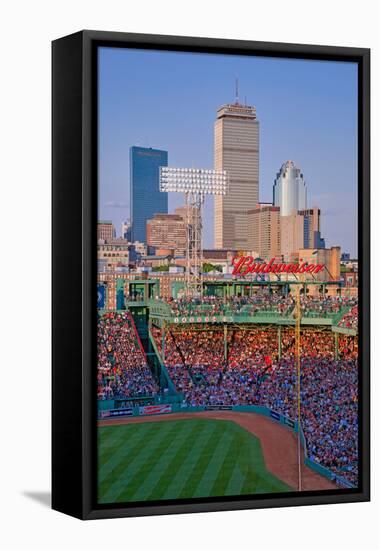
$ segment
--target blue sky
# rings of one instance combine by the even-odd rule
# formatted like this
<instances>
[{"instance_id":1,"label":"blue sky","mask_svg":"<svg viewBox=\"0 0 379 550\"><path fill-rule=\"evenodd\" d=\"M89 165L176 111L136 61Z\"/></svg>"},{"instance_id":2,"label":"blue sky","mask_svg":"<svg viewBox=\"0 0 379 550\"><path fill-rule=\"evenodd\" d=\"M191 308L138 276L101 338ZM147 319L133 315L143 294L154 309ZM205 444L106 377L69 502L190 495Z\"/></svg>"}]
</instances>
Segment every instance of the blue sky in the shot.
<instances>
[{"instance_id":1,"label":"blue sky","mask_svg":"<svg viewBox=\"0 0 379 550\"><path fill-rule=\"evenodd\" d=\"M168 150L169 166L213 168L213 140L216 111L220 105L234 101L236 75L239 79L240 101L256 106L260 127L260 201L272 201L272 186L277 172L286 160L293 160L302 170L308 187L308 207L319 206L322 211L322 232L328 247L337 245L357 256L357 66L352 63L267 58L136 50L117 48L101 48L99 54L99 219L112 219L119 236L121 223L129 217L129 149L132 144ZM204 246L213 247L213 200L208 197L204 211ZM184 202L181 195L169 194L169 212Z\"/></svg>"}]
</instances>

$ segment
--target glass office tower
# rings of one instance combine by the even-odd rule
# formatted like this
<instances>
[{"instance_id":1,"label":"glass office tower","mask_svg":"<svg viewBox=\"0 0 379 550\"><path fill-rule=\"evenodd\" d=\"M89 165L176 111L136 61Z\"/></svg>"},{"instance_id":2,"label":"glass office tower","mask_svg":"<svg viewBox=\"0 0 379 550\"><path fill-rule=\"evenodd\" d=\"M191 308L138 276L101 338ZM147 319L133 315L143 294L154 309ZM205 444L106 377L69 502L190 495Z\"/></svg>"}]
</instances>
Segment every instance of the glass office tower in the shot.
<instances>
[{"instance_id":1,"label":"glass office tower","mask_svg":"<svg viewBox=\"0 0 379 550\"><path fill-rule=\"evenodd\" d=\"M281 216L287 216L307 208L307 189L305 181L300 169L295 165L293 161L288 161L282 165L280 170L277 174L274 184L273 193L273 204L280 207Z\"/></svg>"},{"instance_id":2,"label":"glass office tower","mask_svg":"<svg viewBox=\"0 0 379 550\"><path fill-rule=\"evenodd\" d=\"M161 213L168 214L168 194L159 191L159 170L160 166L167 166L168 160L168 152L161 150L134 146L130 148L130 197L131 219L131 233L133 242L138 241L146 243L146 221L154 217L154 214Z\"/></svg>"}]
</instances>

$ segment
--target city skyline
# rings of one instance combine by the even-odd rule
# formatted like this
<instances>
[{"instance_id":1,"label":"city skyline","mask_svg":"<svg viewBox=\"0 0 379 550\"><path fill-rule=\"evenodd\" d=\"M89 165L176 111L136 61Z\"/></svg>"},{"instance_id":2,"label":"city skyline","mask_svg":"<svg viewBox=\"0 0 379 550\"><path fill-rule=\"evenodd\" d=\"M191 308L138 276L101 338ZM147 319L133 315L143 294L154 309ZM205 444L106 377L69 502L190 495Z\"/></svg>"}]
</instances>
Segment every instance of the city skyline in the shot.
<instances>
[{"instance_id":1,"label":"city skyline","mask_svg":"<svg viewBox=\"0 0 379 550\"><path fill-rule=\"evenodd\" d=\"M214 167L213 129L217 111L223 104L233 102L235 77L238 73L242 91L240 101L244 103L244 93L248 93L247 103L255 106L260 124L260 202L271 200L274 180L281 165L291 158L304 174L308 189L308 207L318 206L322 212L322 227L327 246L339 245L356 257L357 249L357 158L356 145L357 123L357 73L355 64L345 63L162 52L151 52L102 48L100 52L99 78L99 175L99 219L112 219L119 235L122 221L130 217L129 190L129 167L128 150L133 144L168 150L169 165ZM207 198L204 225L204 247L213 247L213 200ZM183 201L170 195L168 212L172 213Z\"/></svg>"}]
</instances>

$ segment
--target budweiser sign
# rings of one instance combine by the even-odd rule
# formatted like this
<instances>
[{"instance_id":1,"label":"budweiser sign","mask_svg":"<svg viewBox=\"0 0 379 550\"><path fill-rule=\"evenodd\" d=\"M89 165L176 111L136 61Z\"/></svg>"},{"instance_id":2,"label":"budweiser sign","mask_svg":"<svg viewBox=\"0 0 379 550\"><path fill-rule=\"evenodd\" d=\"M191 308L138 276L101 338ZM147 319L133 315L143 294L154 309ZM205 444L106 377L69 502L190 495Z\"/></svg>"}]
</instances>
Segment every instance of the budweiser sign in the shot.
<instances>
[{"instance_id":1,"label":"budweiser sign","mask_svg":"<svg viewBox=\"0 0 379 550\"><path fill-rule=\"evenodd\" d=\"M261 274L267 274L271 273L278 274L290 273L297 274L307 273L312 274L317 274L325 269L325 264L309 264L308 262L304 262L300 259L299 263L283 263L277 262L276 264L274 259L272 259L268 262L258 262L251 256L235 256L232 261L233 268L232 275L236 275L245 276L252 273Z\"/></svg>"}]
</instances>

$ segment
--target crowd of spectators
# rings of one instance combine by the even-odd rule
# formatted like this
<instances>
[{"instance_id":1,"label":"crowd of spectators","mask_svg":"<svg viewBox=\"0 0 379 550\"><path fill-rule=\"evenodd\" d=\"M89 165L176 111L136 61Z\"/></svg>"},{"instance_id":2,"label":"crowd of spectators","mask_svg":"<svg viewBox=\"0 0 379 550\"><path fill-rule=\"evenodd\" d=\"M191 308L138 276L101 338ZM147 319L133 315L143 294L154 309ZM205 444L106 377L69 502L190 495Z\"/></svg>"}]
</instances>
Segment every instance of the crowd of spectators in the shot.
<instances>
[{"instance_id":1,"label":"crowd of spectators","mask_svg":"<svg viewBox=\"0 0 379 550\"><path fill-rule=\"evenodd\" d=\"M167 300L173 316L215 315L240 314L255 315L262 312L270 311L283 316L288 316L294 313L296 302L296 297L291 294L286 295L279 293L270 292L265 288L250 295L226 297L207 296L200 298L193 297L171 298ZM349 307L356 310L357 306L357 302L356 298L336 296L330 297L321 295L317 296L312 295L302 294L300 299L301 303L302 315L309 316L325 317L339 313L345 308Z\"/></svg>"},{"instance_id":2,"label":"crowd of spectators","mask_svg":"<svg viewBox=\"0 0 379 550\"><path fill-rule=\"evenodd\" d=\"M188 406L213 406L258 405L265 406L293 420L297 420L297 379L295 334L294 327L267 325L229 327L225 335L223 327L215 325L184 325L172 327L165 332L164 342L160 328L152 327L152 333L173 384ZM335 333L324 327L301 328L301 421L309 458L349 481L357 483L358 435L358 337ZM134 399L157 396L159 388L150 370L132 320L128 313L112 312L98 318L98 367L97 374L99 399ZM355 328L357 321L357 306L353 299L329 299L322 306L322 312L338 312L350 305L350 310L341 318L340 327ZM196 307L204 307L195 300L171 300L171 308L178 313L192 307L195 315ZM267 301L267 309L275 303L277 309L293 308L293 298L267 298L262 294L259 299ZM320 301L303 295L301 306L320 315ZM226 304L239 311L245 306L256 306L248 297L230 299ZM216 314L225 302L210 298L203 301Z\"/></svg>"},{"instance_id":3,"label":"crowd of spectators","mask_svg":"<svg viewBox=\"0 0 379 550\"><path fill-rule=\"evenodd\" d=\"M165 365L178 392L182 393L186 403L192 406L259 405L266 406L292 419L297 420L297 378L294 329L286 327L281 328L281 358L279 354L277 327L228 331L225 350L223 330L217 329L200 331L190 324L189 328L172 330L166 333L164 347ZM339 335L338 354L336 358L336 345L334 333L329 330L302 329L301 362L301 420L309 457L344 478L354 483L357 479L357 386L357 337ZM158 348L162 353L162 333L155 327L153 332Z\"/></svg>"},{"instance_id":4,"label":"crowd of spectators","mask_svg":"<svg viewBox=\"0 0 379 550\"><path fill-rule=\"evenodd\" d=\"M338 324L339 328L340 327L356 330L358 329L358 305L353 305L349 311L343 315L341 319Z\"/></svg>"},{"instance_id":5,"label":"crowd of spectators","mask_svg":"<svg viewBox=\"0 0 379 550\"><path fill-rule=\"evenodd\" d=\"M97 373L98 399L131 398L154 395L158 393L158 387L147 364L145 356L140 345L132 322L127 313L114 313L106 314L98 318L97 333L97 344L98 364Z\"/></svg>"}]
</instances>

